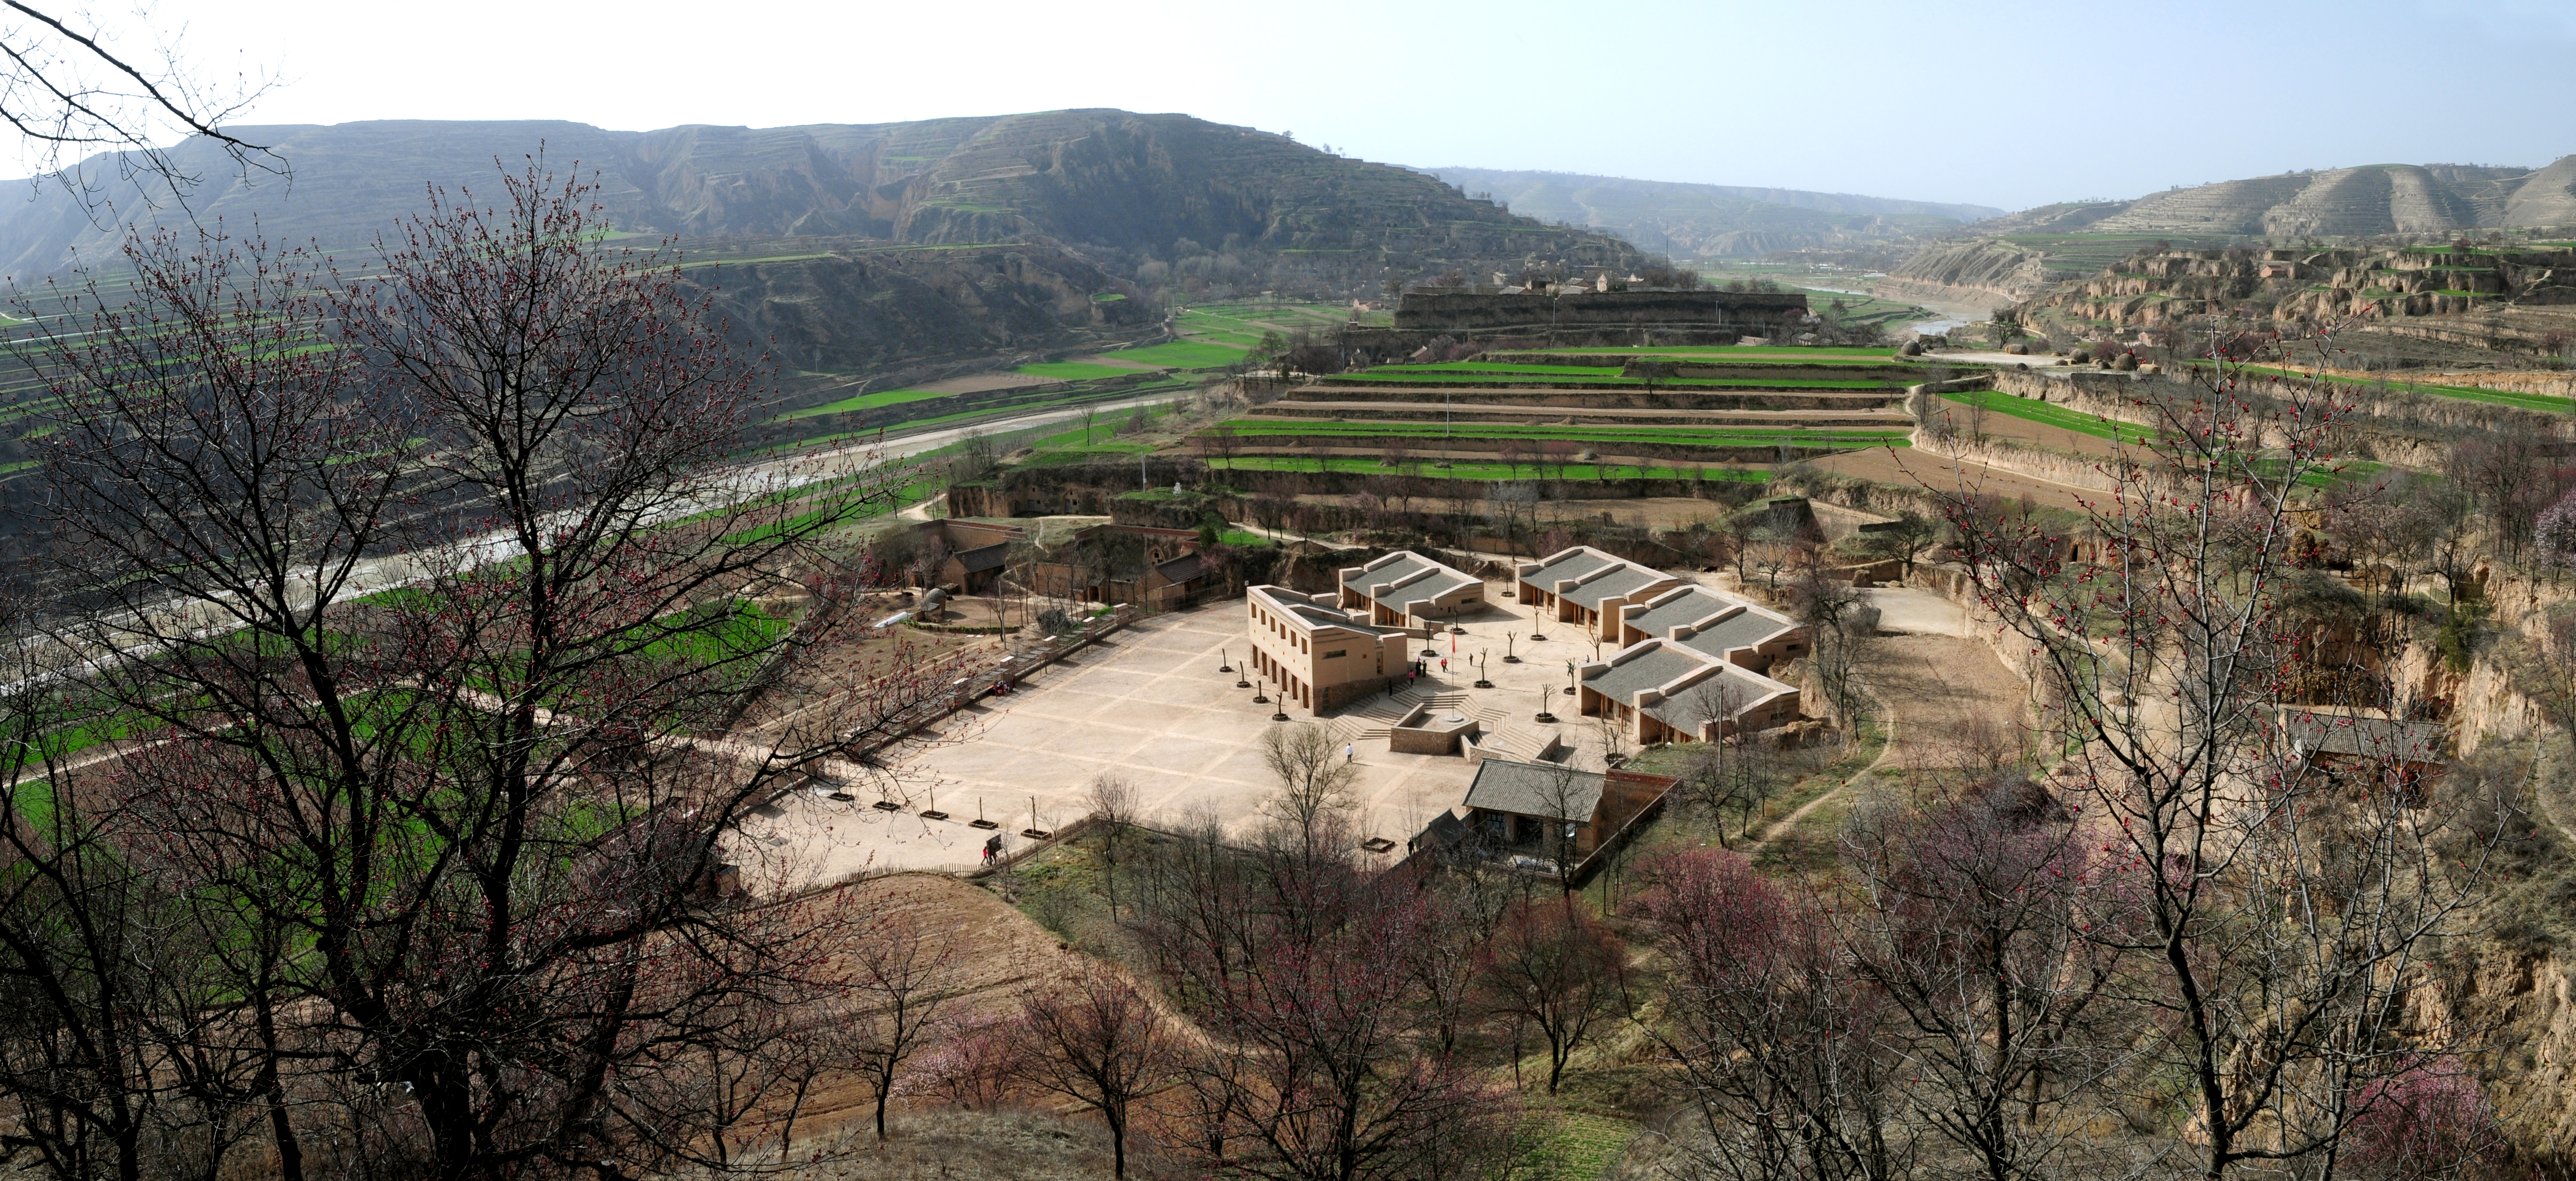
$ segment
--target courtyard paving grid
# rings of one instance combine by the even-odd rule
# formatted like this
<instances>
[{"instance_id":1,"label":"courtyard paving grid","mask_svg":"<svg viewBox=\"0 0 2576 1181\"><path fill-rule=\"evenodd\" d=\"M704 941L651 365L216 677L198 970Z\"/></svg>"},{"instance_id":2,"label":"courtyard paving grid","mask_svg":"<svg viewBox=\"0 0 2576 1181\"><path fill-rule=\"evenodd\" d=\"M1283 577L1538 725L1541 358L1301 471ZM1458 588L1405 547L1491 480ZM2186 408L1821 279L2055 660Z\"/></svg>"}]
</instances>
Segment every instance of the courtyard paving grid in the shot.
<instances>
[{"instance_id":1,"label":"courtyard paving grid","mask_svg":"<svg viewBox=\"0 0 2576 1181\"><path fill-rule=\"evenodd\" d=\"M1221 652L1237 666L1250 650L1243 602L1237 599L1143 620L1031 678L1008 698L988 698L941 724L945 740L912 758L905 769L903 811L876 810L872 796L836 802L823 789L779 801L778 814L745 831L812 884L887 870L972 869L991 830L1004 834L1007 849L1024 848L1023 827L1052 830L1084 816L1086 786L1101 773L1125 776L1137 786L1144 821L1168 826L1209 810L1232 832L1248 832L1261 821L1260 804L1278 787L1256 745L1276 706L1252 704L1253 688L1236 689L1237 673L1217 673ZM1547 623L1547 642L1533 643L1529 613L1499 595L1509 584L1491 582L1484 612L1459 619L1469 634L1429 640L1442 655L1457 651L1446 676L1432 658L1434 690L1466 696L1453 710L1532 733L1554 729L1580 766L1601 767L1601 741L1594 720L1572 717L1565 664L1596 658L1576 625ZM1383 737L1354 742L1363 830L1401 846L1434 815L1460 802L1475 768L1461 755L1395 755ZM1323 722L1385 703L1374 696L1319 718L1291 709L1293 720ZM1467 658L1487 651L1492 689L1475 689ZM1550 727L1532 721L1542 691L1562 721ZM1507 632L1524 663L1505 664ZM935 805L949 820L929 820L916 814ZM971 828L980 811L998 830Z\"/></svg>"}]
</instances>

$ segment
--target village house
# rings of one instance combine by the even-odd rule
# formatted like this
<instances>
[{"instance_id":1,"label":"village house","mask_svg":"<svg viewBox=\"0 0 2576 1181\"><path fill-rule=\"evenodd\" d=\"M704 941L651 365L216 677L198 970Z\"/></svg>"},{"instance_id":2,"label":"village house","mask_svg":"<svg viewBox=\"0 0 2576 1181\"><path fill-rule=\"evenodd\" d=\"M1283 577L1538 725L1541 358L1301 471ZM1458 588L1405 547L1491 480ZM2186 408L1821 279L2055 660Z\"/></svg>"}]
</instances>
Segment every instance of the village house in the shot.
<instances>
[{"instance_id":1,"label":"village house","mask_svg":"<svg viewBox=\"0 0 2576 1181\"><path fill-rule=\"evenodd\" d=\"M1199 535L1196 531L1103 523L1076 532L1070 540L1047 551L1029 566L1031 589L1037 594L1089 603L1141 604L1158 608L1174 607L1222 585L1222 572L1198 552Z\"/></svg>"},{"instance_id":2,"label":"village house","mask_svg":"<svg viewBox=\"0 0 2576 1181\"><path fill-rule=\"evenodd\" d=\"M1698 585L1685 585L1640 603L1627 603L1620 610L1618 641L1623 647L1652 639L1665 639L1758 673L1767 673L1775 663L1805 655L1811 649L1811 630L1777 611L1735 599Z\"/></svg>"},{"instance_id":3,"label":"village house","mask_svg":"<svg viewBox=\"0 0 2576 1181\"><path fill-rule=\"evenodd\" d=\"M1480 611L1484 602L1484 585L1482 579L1410 552L1398 551L1361 566L1340 569L1337 605L1346 610L1363 612L1368 623L1386 627L1437 628L1460 614Z\"/></svg>"},{"instance_id":4,"label":"village house","mask_svg":"<svg viewBox=\"0 0 2576 1181\"><path fill-rule=\"evenodd\" d=\"M1518 563L1516 593L1523 604L1533 609L1552 608L1554 620L1583 626L1587 634L1606 643L1621 643L1621 609L1633 604L1642 604L1685 585L1680 578L1587 546L1576 546L1535 561Z\"/></svg>"},{"instance_id":5,"label":"village house","mask_svg":"<svg viewBox=\"0 0 2576 1181\"><path fill-rule=\"evenodd\" d=\"M1532 859L1528 867L1576 873L1627 825L1650 809L1672 784L1671 778L1612 770L1604 772L1578 770L1561 763L1490 758L1481 762L1458 810L1443 813L1412 842L1415 850L1430 842L1473 855Z\"/></svg>"},{"instance_id":6,"label":"village house","mask_svg":"<svg viewBox=\"0 0 2576 1181\"><path fill-rule=\"evenodd\" d=\"M1794 722L1800 714L1798 689L1673 639L1652 638L1626 648L1606 660L1582 665L1579 670L1580 714L1612 718L1626 738L1641 745L1674 741L1713 741L1734 734L1764 730Z\"/></svg>"}]
</instances>

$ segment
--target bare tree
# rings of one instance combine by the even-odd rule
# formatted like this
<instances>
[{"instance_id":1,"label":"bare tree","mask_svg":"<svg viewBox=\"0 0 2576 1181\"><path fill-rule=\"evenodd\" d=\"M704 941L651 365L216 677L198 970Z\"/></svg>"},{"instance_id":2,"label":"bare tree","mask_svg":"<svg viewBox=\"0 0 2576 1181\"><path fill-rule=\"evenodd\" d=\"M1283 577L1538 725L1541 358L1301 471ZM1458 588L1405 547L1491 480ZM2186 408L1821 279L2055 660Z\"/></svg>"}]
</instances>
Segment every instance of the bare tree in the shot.
<instances>
[{"instance_id":1,"label":"bare tree","mask_svg":"<svg viewBox=\"0 0 2576 1181\"><path fill-rule=\"evenodd\" d=\"M1079 957L1069 971L1042 973L1054 983L1023 997L1019 1028L1032 1053L1019 1057L1017 1075L1039 1090L1057 1095L1100 1113L1112 1133L1113 1176L1125 1177L1132 1108L1176 1084L1181 1040L1150 998L1108 967Z\"/></svg>"},{"instance_id":2,"label":"bare tree","mask_svg":"<svg viewBox=\"0 0 2576 1181\"><path fill-rule=\"evenodd\" d=\"M2084 838L2038 786L2008 779L1983 783L1959 797L1885 819L1858 817L1844 838L1856 874L1854 903L1838 919L1854 964L1888 1002L1892 1033L1911 1067L1903 1087L1930 1128L1975 1158L1986 1181L2056 1176L2060 1154L2083 1136L2084 1117L2061 1114L2070 1102L2100 1099L2100 1084L2131 1062L2140 1044L2141 1014L2123 1002L2124 940L2100 937L2135 918L2089 854Z\"/></svg>"},{"instance_id":3,"label":"bare tree","mask_svg":"<svg viewBox=\"0 0 2576 1181\"><path fill-rule=\"evenodd\" d=\"M1137 821L1139 793L1133 782L1123 777L1105 772L1094 777L1085 789L1085 801L1090 809L1089 815L1100 823L1100 844L1105 892L1113 921L1119 910L1117 887L1119 869L1131 829Z\"/></svg>"},{"instance_id":4,"label":"bare tree","mask_svg":"<svg viewBox=\"0 0 2576 1181\"><path fill-rule=\"evenodd\" d=\"M1546 901L1525 898L1507 908L1479 960L1479 983L1488 1009L1536 1028L1548 1052L1547 1093L1557 1094L1568 1059L1592 1036L1595 1026L1626 1011L1625 951L1618 938L1569 897Z\"/></svg>"},{"instance_id":5,"label":"bare tree","mask_svg":"<svg viewBox=\"0 0 2576 1181\"><path fill-rule=\"evenodd\" d=\"M1350 815L1357 805L1355 790L1357 771L1325 730L1310 723L1281 723L1264 730L1258 742L1259 755L1280 785L1281 791L1264 802L1264 811L1312 856L1324 856L1331 841L1347 834Z\"/></svg>"},{"instance_id":6,"label":"bare tree","mask_svg":"<svg viewBox=\"0 0 2576 1181\"><path fill-rule=\"evenodd\" d=\"M167 202L184 202L205 178L187 155L167 145L191 139L213 145L234 171L285 175L286 163L271 150L223 130L268 88L265 81L220 89L187 67L176 36L166 37L151 59L120 50L112 31L96 23L85 9L63 14L8 0L8 22L0 27L0 121L19 136L28 173L54 180L82 201L95 220L129 220ZM94 152L132 192L112 191L107 177L91 173Z\"/></svg>"},{"instance_id":7,"label":"bare tree","mask_svg":"<svg viewBox=\"0 0 2576 1181\"><path fill-rule=\"evenodd\" d=\"M1894 1115L1898 1061L1885 1037L1884 1000L1854 973L1812 898L1791 896L1732 851L1699 849L1668 856L1639 871L1647 886L1632 908L1660 954L1660 976L1651 987L1664 1003L1664 1019L1645 1029L1681 1081L1703 1139L1688 1150L1699 1174L1736 1181L1859 1181L1900 1176L1913 1156L1909 1131Z\"/></svg>"},{"instance_id":8,"label":"bare tree","mask_svg":"<svg viewBox=\"0 0 2576 1181\"><path fill-rule=\"evenodd\" d=\"M857 1071L870 1087L875 1103L874 1124L878 1141L887 1139L886 1116L888 1102L904 1079L907 1065L940 1027L938 1018L953 989L952 964L958 952L957 932L928 926L915 910L897 905L873 917L849 953L855 1003L846 1026Z\"/></svg>"},{"instance_id":9,"label":"bare tree","mask_svg":"<svg viewBox=\"0 0 2576 1181\"><path fill-rule=\"evenodd\" d=\"M2048 705L2083 743L2062 772L2081 790L2091 825L2120 858L2119 888L2135 893L2140 921L2108 933L2113 946L2155 966L2158 987L2135 998L2160 1010L2173 1071L2193 1100L2203 1174L2214 1181L2252 1161L2330 1162L2373 1082L2471 1038L2465 1030L2416 1022L2405 999L2425 980L2427 953L2480 891L2486 857L2512 807L2487 808L2488 831L2455 832L2445 809L2427 808L2405 769L2408 741L2393 721L2333 723L2362 727L2365 770L2341 784L2283 732L2288 649L2278 596L2293 562L2300 480L2326 463L2327 427L2348 411L2321 382L2266 382L2267 399L2241 397L2235 385L2242 357L2222 354L2194 372L2196 398L2166 402L2156 453L2106 465L2119 488L2087 513L2099 557L2070 563L2071 548L2027 515L2017 525L1949 496L1980 602L2037 654L2044 676L2067 690Z\"/></svg>"},{"instance_id":10,"label":"bare tree","mask_svg":"<svg viewBox=\"0 0 2576 1181\"><path fill-rule=\"evenodd\" d=\"M131 243L136 283L117 305L89 289L83 327L34 346L59 405L43 469L57 542L41 552L54 581L92 591L94 609L56 614L46 647L82 657L70 685L151 738L117 759L104 838L189 885L196 906L230 909L218 947L272 928L295 954L224 962L219 994L286 1027L259 1039L272 1065L331 1072L316 1088L363 1117L345 1150L394 1168L465 1174L544 1168L651 1170L703 1163L734 1109L712 1097L701 1076L710 1055L757 1055L778 1026L727 1019L746 1008L833 995L827 950L851 917L839 891L766 906L709 905L709 886L761 863L736 830L799 763L888 740L952 678L907 655L836 686L806 658L848 632L847 586L820 564L812 614L787 637L746 625L742 589L776 586L817 537L891 491L871 472L811 494L729 462L761 383L662 267L602 244L587 187L555 183L532 164L489 210L440 197L358 283L333 290L325 260L221 237L165 234ZM670 737L721 719L756 672L777 661L824 695L793 748L699 748ZM374 1102L381 1086L405 1088L408 1104Z\"/></svg>"}]
</instances>

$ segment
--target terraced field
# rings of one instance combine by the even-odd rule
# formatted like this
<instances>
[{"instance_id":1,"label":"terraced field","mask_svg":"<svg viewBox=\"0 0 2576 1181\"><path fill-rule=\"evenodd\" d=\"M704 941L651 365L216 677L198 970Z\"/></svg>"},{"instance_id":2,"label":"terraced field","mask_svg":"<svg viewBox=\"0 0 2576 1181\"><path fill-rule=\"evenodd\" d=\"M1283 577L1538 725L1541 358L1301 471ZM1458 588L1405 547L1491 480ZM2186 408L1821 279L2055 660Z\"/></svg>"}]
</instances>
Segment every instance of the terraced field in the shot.
<instances>
[{"instance_id":1,"label":"terraced field","mask_svg":"<svg viewBox=\"0 0 2576 1181\"><path fill-rule=\"evenodd\" d=\"M2365 381L2346 378L2329 378L2333 383L2368 389L2388 389L2433 396L2483 402L2548 413L2576 413L2576 399L2546 395L2380 378ZM2243 366L2244 371L2271 376L2310 378L2314 376L2309 370L2268 366ZM2210 362L2195 362L2206 367Z\"/></svg>"},{"instance_id":2,"label":"terraced field","mask_svg":"<svg viewBox=\"0 0 2576 1181\"><path fill-rule=\"evenodd\" d=\"M2147 427L2072 410L2053 404L1993 391L1945 391L1938 395L1942 400L1963 406L1980 407L1992 412L2130 446L2141 445L2151 440L2156 432Z\"/></svg>"},{"instance_id":3,"label":"terraced field","mask_svg":"<svg viewBox=\"0 0 2576 1181\"><path fill-rule=\"evenodd\" d=\"M1551 478L1597 478L1600 471L1686 471L1717 464L1774 464L1853 450L1907 446L1912 423L1901 407L1903 385L1921 379L1914 370L1890 365L1888 350L1768 350L1744 363L1730 348L1684 353L1690 377L1631 377L1627 356L1592 350L1555 355L1514 354L1463 362L1388 365L1316 380L1291 389L1284 398L1220 425L1208 449L1234 456L1241 466L1289 470L1380 470L1392 454L1470 464L1488 479L1538 473L1542 453Z\"/></svg>"}]
</instances>

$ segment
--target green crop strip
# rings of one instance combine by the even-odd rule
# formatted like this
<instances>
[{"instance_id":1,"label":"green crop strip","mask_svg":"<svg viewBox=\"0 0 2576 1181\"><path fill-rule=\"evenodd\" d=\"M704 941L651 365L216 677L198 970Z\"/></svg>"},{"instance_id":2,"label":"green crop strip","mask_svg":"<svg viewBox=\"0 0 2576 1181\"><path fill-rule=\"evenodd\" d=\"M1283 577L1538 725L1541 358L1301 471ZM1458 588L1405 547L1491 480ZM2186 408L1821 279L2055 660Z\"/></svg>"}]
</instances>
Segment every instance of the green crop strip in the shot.
<instances>
[{"instance_id":1,"label":"green crop strip","mask_svg":"<svg viewBox=\"0 0 2576 1181\"><path fill-rule=\"evenodd\" d=\"M1099 355L1105 359L1136 362L1167 367L1188 369L1221 367L1237 363L1244 358L1246 350L1225 345L1194 341L1177 341L1158 345L1123 349Z\"/></svg>"},{"instance_id":2,"label":"green crop strip","mask_svg":"<svg viewBox=\"0 0 2576 1181\"><path fill-rule=\"evenodd\" d=\"M1570 464L1564 466L1561 480L1654 479L1701 479L1756 483L1768 482L1766 472L1726 467L1697 468L1665 466ZM1488 480L1536 479L1543 475L1536 464L1507 465L1500 463L1458 462L1445 469L1421 465L1414 474L1435 479ZM1317 460L1268 457L1245 457L1218 464L1220 470L1263 471L1317 471ZM1326 457L1321 471L1386 475L1397 474L1377 460L1354 457Z\"/></svg>"},{"instance_id":3,"label":"green crop strip","mask_svg":"<svg viewBox=\"0 0 2576 1181\"><path fill-rule=\"evenodd\" d=\"M1886 390L1894 388L1891 383L1854 380L1837 380L1794 378L1754 378L1732 379L1692 378L1659 379L1652 382L1637 378L1585 376L1571 379L1587 382L1660 389L1791 389ZM1334 381L1356 381L1377 384L1458 385L1495 387L1519 385L1544 386L1569 379L1564 376L1531 375L1523 376L1501 373L1387 373L1371 371L1336 376Z\"/></svg>"},{"instance_id":4,"label":"green crop strip","mask_svg":"<svg viewBox=\"0 0 2576 1181\"><path fill-rule=\"evenodd\" d=\"M2355 389L2387 389L2432 396L2469 400L2550 413L2576 412L2576 399L2487 389L2382 379L2318 378L2306 371L2276 366L2239 366L2235 371L2273 376L2318 380ZM2207 367L2211 362L2193 361L2196 366Z\"/></svg>"},{"instance_id":5,"label":"green crop strip","mask_svg":"<svg viewBox=\"0 0 2576 1181\"><path fill-rule=\"evenodd\" d=\"M782 417L791 420L827 414L852 412L954 395L935 391L902 389L858 395L826 404L792 412Z\"/></svg>"},{"instance_id":6,"label":"green crop strip","mask_svg":"<svg viewBox=\"0 0 2576 1181\"><path fill-rule=\"evenodd\" d=\"M1945 391L1938 395L1945 401L1979 407L2008 416L2129 445L2144 445L2157 434L2150 428L2071 410L2050 404L1991 391Z\"/></svg>"},{"instance_id":7,"label":"green crop strip","mask_svg":"<svg viewBox=\"0 0 2576 1181\"><path fill-rule=\"evenodd\" d=\"M1385 438L1415 440L1440 438L1654 444L1696 446L1741 446L1781 444L1828 446L1871 446L1902 442L1911 436L1906 430L1716 428L1586 427L1471 424L1444 428L1441 424L1398 422L1378 424L1285 420L1236 420L1225 424L1237 437L1248 441L1271 437L1372 439Z\"/></svg>"},{"instance_id":8,"label":"green crop strip","mask_svg":"<svg viewBox=\"0 0 2576 1181\"><path fill-rule=\"evenodd\" d=\"M1013 372L1060 380L1080 380L1131 375L1140 371L1125 368L1080 362L1053 362L1019 366Z\"/></svg>"}]
</instances>

